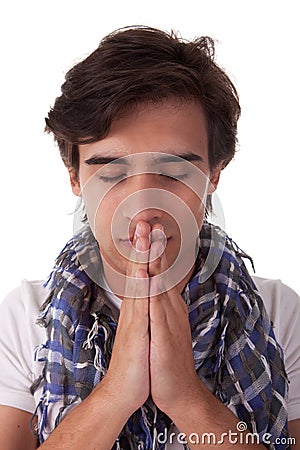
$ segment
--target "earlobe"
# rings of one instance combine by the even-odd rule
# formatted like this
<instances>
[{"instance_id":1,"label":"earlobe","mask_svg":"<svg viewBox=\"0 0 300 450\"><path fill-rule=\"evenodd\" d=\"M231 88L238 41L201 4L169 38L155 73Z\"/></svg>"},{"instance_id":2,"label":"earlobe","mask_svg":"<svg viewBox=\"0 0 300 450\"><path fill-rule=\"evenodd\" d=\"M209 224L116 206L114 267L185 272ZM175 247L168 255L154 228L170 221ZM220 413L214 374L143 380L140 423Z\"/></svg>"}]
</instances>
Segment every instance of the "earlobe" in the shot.
<instances>
[{"instance_id":1,"label":"earlobe","mask_svg":"<svg viewBox=\"0 0 300 450\"><path fill-rule=\"evenodd\" d=\"M79 180L75 173L74 169L70 167L68 169L70 182L72 190L72 191L76 196L80 196L81 194L81 189Z\"/></svg>"}]
</instances>

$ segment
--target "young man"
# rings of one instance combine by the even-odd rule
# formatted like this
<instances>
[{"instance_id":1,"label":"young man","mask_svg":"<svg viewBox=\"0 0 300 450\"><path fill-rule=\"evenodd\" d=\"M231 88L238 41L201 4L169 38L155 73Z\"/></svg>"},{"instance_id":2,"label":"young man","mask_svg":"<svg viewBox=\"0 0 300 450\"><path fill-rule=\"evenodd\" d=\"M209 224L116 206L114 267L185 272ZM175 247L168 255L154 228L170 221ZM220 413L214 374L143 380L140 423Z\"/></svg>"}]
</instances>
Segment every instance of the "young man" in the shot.
<instances>
[{"instance_id":1,"label":"young man","mask_svg":"<svg viewBox=\"0 0 300 450\"><path fill-rule=\"evenodd\" d=\"M299 297L281 283L255 278L255 285L243 263L244 254L222 230L209 224L206 219L211 194L216 189L221 171L234 156L239 106L235 88L213 59L213 42L207 37L189 43L152 28L135 27L116 32L105 38L90 56L69 71L61 93L46 120L48 131L53 133L70 176L73 192L83 200L85 218L57 259L53 272L45 284L25 281L1 304L0 447L12 450L41 448L46 449L163 449L204 448L219 444L224 449L265 448L280 449L300 447L300 406L299 387L300 361L295 334L300 316Z\"/></svg>"}]
</instances>

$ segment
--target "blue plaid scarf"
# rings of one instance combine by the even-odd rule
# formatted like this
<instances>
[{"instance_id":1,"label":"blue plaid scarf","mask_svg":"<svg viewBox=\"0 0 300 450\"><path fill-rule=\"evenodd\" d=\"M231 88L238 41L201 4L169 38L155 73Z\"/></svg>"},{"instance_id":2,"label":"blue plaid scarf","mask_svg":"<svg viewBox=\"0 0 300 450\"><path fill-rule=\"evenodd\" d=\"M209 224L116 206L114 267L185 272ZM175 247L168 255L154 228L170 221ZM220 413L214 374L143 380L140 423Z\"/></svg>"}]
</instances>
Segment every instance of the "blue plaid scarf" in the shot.
<instances>
[{"instance_id":1,"label":"blue plaid scarf","mask_svg":"<svg viewBox=\"0 0 300 450\"><path fill-rule=\"evenodd\" d=\"M199 249L194 274L182 295L188 306L195 368L200 378L221 402L230 407L234 407L240 420L246 422L249 430L262 438L265 433L270 433L273 439L287 437L287 379L283 364L282 351L275 339L273 331L262 301L242 259L247 257L221 229L205 222L199 236ZM32 394L41 384L42 395L36 411L38 418L38 434L40 442L44 441L67 413L89 395L92 390L106 374L110 359L117 326L104 291L91 275L101 273L101 259L98 245L89 227L85 226L80 233L70 240L57 258L55 267L45 285L51 290L37 322L47 328L48 342L39 346L35 358L44 364L43 374L32 386ZM150 396L143 406L130 417L112 449L164 449L166 445L158 443L157 434L169 428L171 421L153 402ZM283 444L271 444L267 448L280 450L290 448Z\"/></svg>"}]
</instances>

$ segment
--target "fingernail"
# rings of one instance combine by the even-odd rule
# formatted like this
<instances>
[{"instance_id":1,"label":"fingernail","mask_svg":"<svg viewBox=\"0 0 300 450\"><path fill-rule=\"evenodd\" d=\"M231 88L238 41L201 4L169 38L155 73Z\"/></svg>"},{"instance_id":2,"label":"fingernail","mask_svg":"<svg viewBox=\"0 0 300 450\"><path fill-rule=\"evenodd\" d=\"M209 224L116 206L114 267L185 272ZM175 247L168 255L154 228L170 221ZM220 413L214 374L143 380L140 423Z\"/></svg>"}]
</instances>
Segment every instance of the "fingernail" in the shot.
<instances>
[{"instance_id":1,"label":"fingernail","mask_svg":"<svg viewBox=\"0 0 300 450\"><path fill-rule=\"evenodd\" d=\"M142 226L138 223L136 227L135 234L136 237L140 237L142 234Z\"/></svg>"},{"instance_id":2,"label":"fingernail","mask_svg":"<svg viewBox=\"0 0 300 450\"><path fill-rule=\"evenodd\" d=\"M150 242L152 243L156 241L161 241L163 246L165 246L167 241L166 237L165 232L159 229L154 229L156 230L152 230L150 234Z\"/></svg>"}]
</instances>

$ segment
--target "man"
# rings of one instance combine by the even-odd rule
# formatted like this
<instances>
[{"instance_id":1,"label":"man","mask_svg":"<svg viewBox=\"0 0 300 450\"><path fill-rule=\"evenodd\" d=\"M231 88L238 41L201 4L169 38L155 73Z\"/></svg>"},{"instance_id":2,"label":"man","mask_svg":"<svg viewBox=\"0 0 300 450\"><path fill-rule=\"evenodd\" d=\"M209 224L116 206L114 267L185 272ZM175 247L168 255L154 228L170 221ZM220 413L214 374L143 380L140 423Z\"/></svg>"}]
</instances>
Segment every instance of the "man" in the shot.
<instances>
[{"instance_id":1,"label":"man","mask_svg":"<svg viewBox=\"0 0 300 450\"><path fill-rule=\"evenodd\" d=\"M118 449L206 448L219 443L224 448L291 448L289 434L300 443L299 356L294 333L300 318L299 298L280 283L256 279L260 293L248 274L241 257L247 257L221 230L206 221L211 196L218 184L221 171L234 156L239 106L236 91L227 76L213 61L213 42L207 37L189 43L151 28L135 27L115 32L104 39L93 53L67 73L60 96L46 119L47 131L53 133L70 176L73 192L83 200L85 218L57 259L55 267L46 283L26 282L9 296L2 306L0 351L2 364L0 399L0 445L6 449L34 449L40 443L43 449ZM36 437L30 433L30 418ZM261 295L272 319L267 316Z\"/></svg>"}]
</instances>

